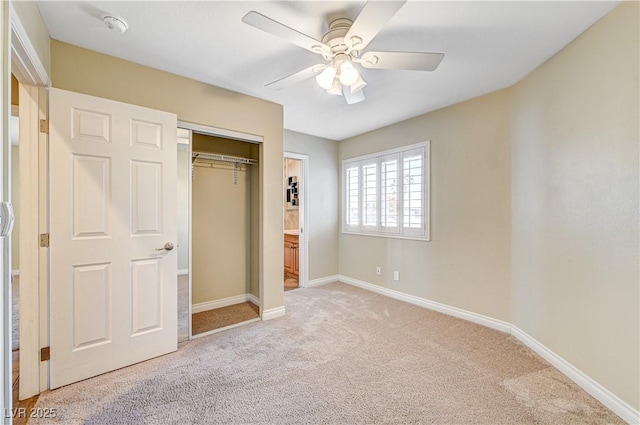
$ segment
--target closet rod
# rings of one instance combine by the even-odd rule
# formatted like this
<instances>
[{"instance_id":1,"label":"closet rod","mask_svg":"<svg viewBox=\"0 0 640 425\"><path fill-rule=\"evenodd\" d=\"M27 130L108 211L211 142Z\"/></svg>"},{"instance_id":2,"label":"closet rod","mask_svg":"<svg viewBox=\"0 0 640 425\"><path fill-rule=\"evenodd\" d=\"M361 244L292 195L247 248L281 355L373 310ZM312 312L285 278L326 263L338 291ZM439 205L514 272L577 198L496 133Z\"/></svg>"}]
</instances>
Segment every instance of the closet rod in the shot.
<instances>
[{"instance_id":1,"label":"closet rod","mask_svg":"<svg viewBox=\"0 0 640 425\"><path fill-rule=\"evenodd\" d=\"M211 160L218 161L231 162L237 164L245 164L252 165L257 163L257 161L253 159L226 155L202 152L192 151L192 160L200 159L205 160Z\"/></svg>"}]
</instances>

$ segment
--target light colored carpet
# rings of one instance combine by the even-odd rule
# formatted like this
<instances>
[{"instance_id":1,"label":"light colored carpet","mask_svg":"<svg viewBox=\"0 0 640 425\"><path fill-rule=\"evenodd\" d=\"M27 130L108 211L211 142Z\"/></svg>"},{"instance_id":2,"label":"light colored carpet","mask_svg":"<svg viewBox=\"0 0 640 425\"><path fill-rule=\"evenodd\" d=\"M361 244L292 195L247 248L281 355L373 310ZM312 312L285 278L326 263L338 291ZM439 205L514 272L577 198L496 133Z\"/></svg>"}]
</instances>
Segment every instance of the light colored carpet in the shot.
<instances>
[{"instance_id":1,"label":"light colored carpet","mask_svg":"<svg viewBox=\"0 0 640 425\"><path fill-rule=\"evenodd\" d=\"M339 283L285 292L286 316L233 329L186 343L175 353L43 394L36 407L57 409L58 417L31 423L98 424L191 424L209 423L232 424L360 424L369 423L480 424L622 424L621 420L544 361L508 335L467 322Z\"/></svg>"},{"instance_id":2,"label":"light colored carpet","mask_svg":"<svg viewBox=\"0 0 640 425\"><path fill-rule=\"evenodd\" d=\"M12 350L14 351L19 349L19 300L20 296L19 275L17 275L12 277Z\"/></svg>"},{"instance_id":3,"label":"light colored carpet","mask_svg":"<svg viewBox=\"0 0 640 425\"><path fill-rule=\"evenodd\" d=\"M195 335L217 329L236 324L253 319L259 318L259 307L250 302L241 303L198 313L192 314L192 333Z\"/></svg>"}]
</instances>

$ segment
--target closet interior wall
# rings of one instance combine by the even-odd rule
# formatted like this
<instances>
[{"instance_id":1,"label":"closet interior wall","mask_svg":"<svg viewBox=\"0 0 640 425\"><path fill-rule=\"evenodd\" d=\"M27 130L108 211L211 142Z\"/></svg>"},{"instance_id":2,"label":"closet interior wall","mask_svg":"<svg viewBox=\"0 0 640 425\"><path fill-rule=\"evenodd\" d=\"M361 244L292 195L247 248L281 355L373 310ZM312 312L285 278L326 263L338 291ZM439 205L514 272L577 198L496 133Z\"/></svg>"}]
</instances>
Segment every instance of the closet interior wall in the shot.
<instances>
[{"instance_id":1,"label":"closet interior wall","mask_svg":"<svg viewBox=\"0 0 640 425\"><path fill-rule=\"evenodd\" d=\"M258 190L251 190L258 187L259 165L236 165L230 162L215 161L202 165L194 164L192 174L192 302L194 306L203 305L224 299L249 294L259 297L259 288L255 266L258 259L252 255L252 246L258 246L258 235L257 228L253 231L255 224L259 222ZM206 152L258 160L259 152L259 145L240 141L193 133L192 140L192 151L197 152Z\"/></svg>"}]
</instances>

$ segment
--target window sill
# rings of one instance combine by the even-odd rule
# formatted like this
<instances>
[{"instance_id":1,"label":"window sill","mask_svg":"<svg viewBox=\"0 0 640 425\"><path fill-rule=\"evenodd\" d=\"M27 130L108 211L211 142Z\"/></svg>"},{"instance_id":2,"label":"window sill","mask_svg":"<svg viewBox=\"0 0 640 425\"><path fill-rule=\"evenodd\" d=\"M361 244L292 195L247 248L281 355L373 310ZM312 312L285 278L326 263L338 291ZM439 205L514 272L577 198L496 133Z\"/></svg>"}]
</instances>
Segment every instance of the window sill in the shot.
<instances>
[{"instance_id":1,"label":"window sill","mask_svg":"<svg viewBox=\"0 0 640 425\"><path fill-rule=\"evenodd\" d=\"M382 238L397 239L412 240L426 242L430 242L430 236L421 236L403 235L391 234L375 233L359 232L343 230L341 233L350 235L363 236L375 237Z\"/></svg>"}]
</instances>

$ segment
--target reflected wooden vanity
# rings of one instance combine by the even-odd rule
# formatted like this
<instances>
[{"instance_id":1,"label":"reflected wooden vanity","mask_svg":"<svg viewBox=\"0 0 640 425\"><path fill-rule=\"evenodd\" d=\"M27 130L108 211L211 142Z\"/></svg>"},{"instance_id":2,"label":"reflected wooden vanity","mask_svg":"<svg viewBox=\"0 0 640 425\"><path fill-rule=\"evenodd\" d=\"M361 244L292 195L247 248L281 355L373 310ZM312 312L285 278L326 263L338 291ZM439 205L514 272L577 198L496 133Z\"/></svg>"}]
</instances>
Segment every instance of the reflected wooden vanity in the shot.
<instances>
[{"instance_id":1,"label":"reflected wooden vanity","mask_svg":"<svg viewBox=\"0 0 640 425\"><path fill-rule=\"evenodd\" d=\"M285 230L284 239L284 269L286 274L290 276L298 277L299 273L299 241L298 230Z\"/></svg>"}]
</instances>

